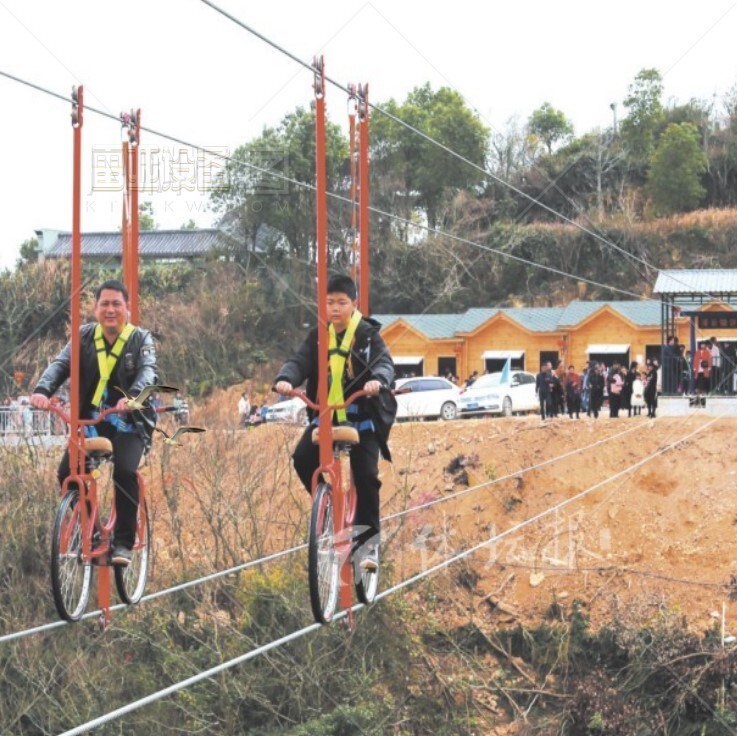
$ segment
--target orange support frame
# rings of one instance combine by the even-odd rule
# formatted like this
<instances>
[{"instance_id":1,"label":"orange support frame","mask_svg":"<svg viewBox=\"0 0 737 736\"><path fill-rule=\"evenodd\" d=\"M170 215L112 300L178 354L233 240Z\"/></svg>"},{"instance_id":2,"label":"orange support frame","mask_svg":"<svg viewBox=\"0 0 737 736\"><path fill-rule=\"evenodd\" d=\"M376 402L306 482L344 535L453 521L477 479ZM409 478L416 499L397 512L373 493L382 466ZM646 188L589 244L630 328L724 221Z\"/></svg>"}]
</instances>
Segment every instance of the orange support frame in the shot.
<instances>
[{"instance_id":1,"label":"orange support frame","mask_svg":"<svg viewBox=\"0 0 737 736\"><path fill-rule=\"evenodd\" d=\"M80 396L80 348L82 267L81 228L81 176L82 132L84 108L83 99L83 86L73 89L72 100L73 151L72 251L71 256L71 295L70 306L71 318L70 403L70 433L68 446L71 475L85 476L86 470L83 427L80 422L81 411ZM101 619L103 626L108 626L110 619L111 586L109 566L100 565L98 569L98 604L102 612ZM83 526L89 522L87 504L82 502L81 507Z\"/></svg>"},{"instance_id":2,"label":"orange support frame","mask_svg":"<svg viewBox=\"0 0 737 736\"><path fill-rule=\"evenodd\" d=\"M79 384L80 368L81 289L81 158L83 117L84 111L83 86L73 88L72 96L73 158L72 246L71 261L71 298L70 302L71 322L70 401L70 434L69 451L70 469L80 474L84 474L85 466L84 447L80 440L80 388Z\"/></svg>"},{"instance_id":3,"label":"orange support frame","mask_svg":"<svg viewBox=\"0 0 737 736\"><path fill-rule=\"evenodd\" d=\"M328 360L329 344L326 296L328 279L326 139L325 90L324 58L314 60L315 78L316 183L316 231L318 326L318 403L320 408L319 417L319 450L320 468L327 468L334 462L333 448L332 412L328 407ZM341 555L339 602L341 608L349 610L349 625L352 625L352 607L353 571L350 556L350 540L343 540L339 547L342 551L347 543L348 552ZM342 521L345 517L346 495L341 488L335 488L335 478L331 477L334 519Z\"/></svg>"},{"instance_id":4,"label":"orange support frame","mask_svg":"<svg viewBox=\"0 0 737 736\"><path fill-rule=\"evenodd\" d=\"M125 113L120 116L124 128L127 132L128 140L124 140L122 144L124 182L122 228L122 261L124 282L129 292L130 304L130 321L137 325L139 318L139 183L140 120L141 112L139 108L129 114Z\"/></svg>"},{"instance_id":5,"label":"orange support frame","mask_svg":"<svg viewBox=\"0 0 737 736\"><path fill-rule=\"evenodd\" d=\"M359 161L359 229L360 237L359 246L360 258L358 292L359 290L359 310L366 315L370 315L369 301L369 140L368 84L358 86Z\"/></svg>"},{"instance_id":6,"label":"orange support frame","mask_svg":"<svg viewBox=\"0 0 737 736\"><path fill-rule=\"evenodd\" d=\"M332 417L328 407L328 353L329 347L327 305L324 297L327 292L328 274L327 221L327 186L325 88L324 59L320 57L314 61L315 75L314 85L315 95L316 167L316 244L318 323L318 401L320 408L319 420L321 429L330 428L319 433L319 457L321 466L328 466L332 460Z\"/></svg>"}]
</instances>

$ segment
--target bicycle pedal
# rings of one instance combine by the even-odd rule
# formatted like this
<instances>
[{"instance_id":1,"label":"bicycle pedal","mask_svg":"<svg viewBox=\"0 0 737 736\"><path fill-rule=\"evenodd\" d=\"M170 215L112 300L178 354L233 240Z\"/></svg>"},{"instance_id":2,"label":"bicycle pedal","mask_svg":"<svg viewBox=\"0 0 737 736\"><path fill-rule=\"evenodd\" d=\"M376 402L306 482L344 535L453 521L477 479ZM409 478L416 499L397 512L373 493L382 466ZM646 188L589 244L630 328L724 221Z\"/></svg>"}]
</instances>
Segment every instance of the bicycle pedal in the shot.
<instances>
[{"instance_id":1,"label":"bicycle pedal","mask_svg":"<svg viewBox=\"0 0 737 736\"><path fill-rule=\"evenodd\" d=\"M110 556L108 551L106 554L96 556L91 558L90 563L93 566L110 566Z\"/></svg>"}]
</instances>

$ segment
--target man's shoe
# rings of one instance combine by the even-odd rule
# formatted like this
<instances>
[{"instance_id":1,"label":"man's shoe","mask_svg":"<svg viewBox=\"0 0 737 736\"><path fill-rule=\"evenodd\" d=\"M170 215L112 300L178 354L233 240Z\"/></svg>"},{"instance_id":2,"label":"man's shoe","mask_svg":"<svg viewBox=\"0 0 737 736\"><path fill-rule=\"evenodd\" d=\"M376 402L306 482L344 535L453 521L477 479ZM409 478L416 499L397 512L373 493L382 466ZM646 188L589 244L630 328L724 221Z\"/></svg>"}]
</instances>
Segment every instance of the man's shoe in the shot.
<instances>
[{"instance_id":1,"label":"man's shoe","mask_svg":"<svg viewBox=\"0 0 737 736\"><path fill-rule=\"evenodd\" d=\"M373 572L377 571L379 566L378 557L378 549L375 547L370 547L359 564L360 570L366 572Z\"/></svg>"},{"instance_id":2,"label":"man's shoe","mask_svg":"<svg viewBox=\"0 0 737 736\"><path fill-rule=\"evenodd\" d=\"M132 557L132 550L122 545L116 545L111 556L111 564L124 567L130 564Z\"/></svg>"}]
</instances>

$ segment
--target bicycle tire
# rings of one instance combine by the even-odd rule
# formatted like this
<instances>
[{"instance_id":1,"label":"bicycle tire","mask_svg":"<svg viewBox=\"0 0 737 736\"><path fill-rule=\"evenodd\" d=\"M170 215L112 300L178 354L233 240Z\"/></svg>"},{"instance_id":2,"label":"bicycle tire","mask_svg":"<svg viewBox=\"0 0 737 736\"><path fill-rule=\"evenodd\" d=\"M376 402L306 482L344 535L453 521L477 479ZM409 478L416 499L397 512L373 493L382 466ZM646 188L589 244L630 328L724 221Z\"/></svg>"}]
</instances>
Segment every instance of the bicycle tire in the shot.
<instances>
[{"instance_id":1,"label":"bicycle tire","mask_svg":"<svg viewBox=\"0 0 737 736\"><path fill-rule=\"evenodd\" d=\"M51 556L51 582L54 601L57 611L62 619L72 622L78 621L86 610L91 588L92 568L90 563L82 561L82 522L78 508L79 490L71 489L62 497L56 513L52 535Z\"/></svg>"},{"instance_id":2,"label":"bicycle tire","mask_svg":"<svg viewBox=\"0 0 737 736\"><path fill-rule=\"evenodd\" d=\"M133 605L139 602L144 593L150 565L151 547L151 531L146 501L138 506L138 519L136 540L132 552L132 558L128 566L114 565L116 587L120 598L126 604ZM144 532L140 532L142 526Z\"/></svg>"},{"instance_id":3,"label":"bicycle tire","mask_svg":"<svg viewBox=\"0 0 737 736\"><path fill-rule=\"evenodd\" d=\"M379 564L379 568L373 571L361 570L358 561L354 559L354 586L358 600L365 605L370 605L374 600L378 589L380 564L379 551L377 548L376 553Z\"/></svg>"},{"instance_id":4,"label":"bicycle tire","mask_svg":"<svg viewBox=\"0 0 737 736\"><path fill-rule=\"evenodd\" d=\"M334 509L331 488L327 483L320 483L317 488L313 497L308 545L308 569L310 598L313 615L317 623L326 624L332 620L338 601L340 567L335 542Z\"/></svg>"}]
</instances>

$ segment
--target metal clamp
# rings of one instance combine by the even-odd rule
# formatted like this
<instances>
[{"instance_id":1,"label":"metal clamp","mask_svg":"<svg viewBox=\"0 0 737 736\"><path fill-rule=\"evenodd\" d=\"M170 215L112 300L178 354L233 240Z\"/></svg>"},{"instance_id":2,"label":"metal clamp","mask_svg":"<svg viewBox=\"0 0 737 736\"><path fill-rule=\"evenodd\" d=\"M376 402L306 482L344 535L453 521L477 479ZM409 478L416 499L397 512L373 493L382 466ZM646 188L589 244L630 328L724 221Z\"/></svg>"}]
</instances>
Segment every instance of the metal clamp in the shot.
<instances>
[{"instance_id":1,"label":"metal clamp","mask_svg":"<svg viewBox=\"0 0 737 736\"><path fill-rule=\"evenodd\" d=\"M319 99L323 99L325 92L325 81L324 60L324 56L314 57L312 66L315 72L315 77L313 86L315 93L315 97Z\"/></svg>"},{"instance_id":2,"label":"metal clamp","mask_svg":"<svg viewBox=\"0 0 737 736\"><path fill-rule=\"evenodd\" d=\"M138 116L137 111L131 109L129 113L128 112L120 114L121 125L124 130L126 130L129 142L132 146L138 144L138 135L139 131L138 124Z\"/></svg>"},{"instance_id":3,"label":"metal clamp","mask_svg":"<svg viewBox=\"0 0 737 736\"><path fill-rule=\"evenodd\" d=\"M357 90L358 103L357 104L358 117L361 122L365 122L368 118L368 83L364 84L359 84Z\"/></svg>"},{"instance_id":4,"label":"metal clamp","mask_svg":"<svg viewBox=\"0 0 737 736\"><path fill-rule=\"evenodd\" d=\"M74 128L82 127L83 117L83 87L74 85L72 89L72 104L71 121Z\"/></svg>"}]
</instances>

